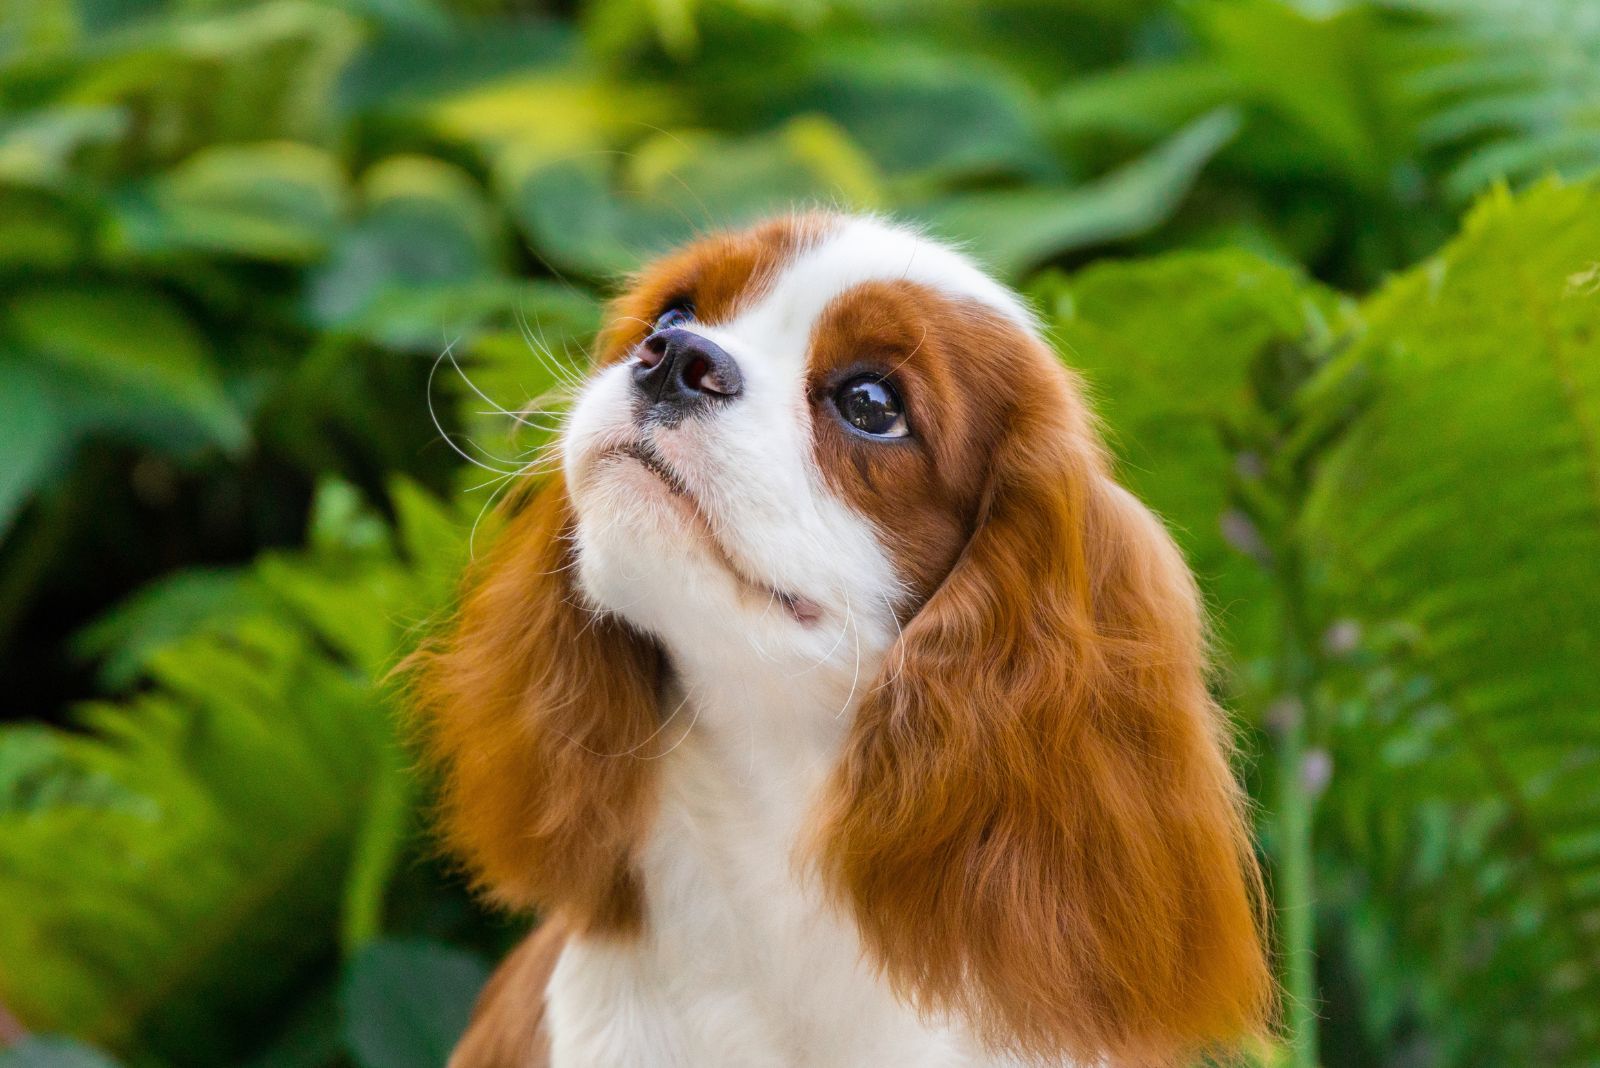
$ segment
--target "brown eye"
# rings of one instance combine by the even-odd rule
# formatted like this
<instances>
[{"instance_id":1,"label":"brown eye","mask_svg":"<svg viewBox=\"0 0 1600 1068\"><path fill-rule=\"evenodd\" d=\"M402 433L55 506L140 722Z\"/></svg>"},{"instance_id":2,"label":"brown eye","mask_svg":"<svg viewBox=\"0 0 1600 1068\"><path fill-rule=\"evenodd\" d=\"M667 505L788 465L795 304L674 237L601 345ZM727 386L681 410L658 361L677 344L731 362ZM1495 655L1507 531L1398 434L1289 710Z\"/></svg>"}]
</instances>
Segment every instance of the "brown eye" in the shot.
<instances>
[{"instance_id":1,"label":"brown eye","mask_svg":"<svg viewBox=\"0 0 1600 1068\"><path fill-rule=\"evenodd\" d=\"M856 376L842 384L834 393L833 402L844 422L859 433L878 438L904 438L909 432L901 398L890 383L874 375Z\"/></svg>"}]
</instances>

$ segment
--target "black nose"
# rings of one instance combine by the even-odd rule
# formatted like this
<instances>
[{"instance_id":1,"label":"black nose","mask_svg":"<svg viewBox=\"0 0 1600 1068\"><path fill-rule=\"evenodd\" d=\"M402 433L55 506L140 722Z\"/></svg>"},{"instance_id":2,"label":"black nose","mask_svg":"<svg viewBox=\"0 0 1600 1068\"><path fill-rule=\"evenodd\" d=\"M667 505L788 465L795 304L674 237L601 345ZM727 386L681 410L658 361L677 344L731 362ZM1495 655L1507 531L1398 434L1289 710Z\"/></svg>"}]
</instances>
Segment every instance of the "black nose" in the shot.
<instances>
[{"instance_id":1,"label":"black nose","mask_svg":"<svg viewBox=\"0 0 1600 1068\"><path fill-rule=\"evenodd\" d=\"M729 354L709 339L685 329L670 328L652 333L643 341L633 373L635 388L652 411L665 415L679 417L716 400L737 396L742 391L742 378L737 364Z\"/></svg>"}]
</instances>

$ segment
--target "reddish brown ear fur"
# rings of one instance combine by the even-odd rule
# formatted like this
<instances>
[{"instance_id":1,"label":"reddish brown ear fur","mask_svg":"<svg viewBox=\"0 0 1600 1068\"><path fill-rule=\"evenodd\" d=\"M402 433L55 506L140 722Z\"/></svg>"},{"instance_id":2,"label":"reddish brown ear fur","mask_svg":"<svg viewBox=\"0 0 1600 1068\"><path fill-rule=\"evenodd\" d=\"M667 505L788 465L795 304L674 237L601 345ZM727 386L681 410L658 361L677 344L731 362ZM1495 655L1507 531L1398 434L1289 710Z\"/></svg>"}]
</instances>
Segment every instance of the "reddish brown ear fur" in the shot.
<instances>
[{"instance_id":1,"label":"reddish brown ear fur","mask_svg":"<svg viewBox=\"0 0 1600 1068\"><path fill-rule=\"evenodd\" d=\"M640 924L642 903L631 858L653 810L652 785L643 751L656 727L657 648L612 617L596 615L583 606L573 578L570 533L574 522L564 485L558 475L508 523L487 559L474 569L452 634L419 655L414 674L427 757L441 772L441 824L447 843L494 899L510 907L558 910L579 931L629 931Z\"/></svg>"},{"instance_id":2,"label":"reddish brown ear fur","mask_svg":"<svg viewBox=\"0 0 1600 1068\"><path fill-rule=\"evenodd\" d=\"M823 812L822 868L856 916L867 944L900 992L922 1008L967 1015L990 1045L1039 1059L1068 1055L1077 1062L1164 1067L1201 1051L1216 1052L1265 1026L1272 986L1258 936L1259 879L1230 768L1223 720L1205 688L1201 622L1190 574L1160 523L1110 479L1094 431L1063 376L1052 367L1032 394L1017 400L975 533L946 580L906 627L858 718Z\"/></svg>"},{"instance_id":3,"label":"reddish brown ear fur","mask_svg":"<svg viewBox=\"0 0 1600 1068\"><path fill-rule=\"evenodd\" d=\"M495 971L478 996L470 1022L451 1055L447 1068L549 1068L550 1042L544 1024L546 990L568 935L559 920L550 920L528 935Z\"/></svg>"}]
</instances>

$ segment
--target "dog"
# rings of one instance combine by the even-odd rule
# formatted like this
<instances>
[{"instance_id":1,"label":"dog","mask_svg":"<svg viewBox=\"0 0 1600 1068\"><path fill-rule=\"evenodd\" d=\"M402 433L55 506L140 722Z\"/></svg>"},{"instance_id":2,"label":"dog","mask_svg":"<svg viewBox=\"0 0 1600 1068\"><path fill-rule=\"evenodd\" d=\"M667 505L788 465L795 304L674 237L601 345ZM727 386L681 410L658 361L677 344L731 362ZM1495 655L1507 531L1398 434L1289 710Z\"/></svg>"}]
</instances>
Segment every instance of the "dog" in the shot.
<instances>
[{"instance_id":1,"label":"dog","mask_svg":"<svg viewBox=\"0 0 1600 1068\"><path fill-rule=\"evenodd\" d=\"M810 212L700 239L643 270L613 305L560 438L560 467L512 511L492 549L473 567L451 628L421 655L415 683L429 762L439 771L441 836L491 902L544 917L486 987L452 1068L739 1066L743 1068L1048 1065L1161 1067L1230 1052L1268 1027L1274 990L1262 947L1262 895L1224 717L1207 692L1202 615L1192 577L1163 525L1116 481L1079 381L1054 356L1026 304L958 251L884 219Z\"/></svg>"}]
</instances>

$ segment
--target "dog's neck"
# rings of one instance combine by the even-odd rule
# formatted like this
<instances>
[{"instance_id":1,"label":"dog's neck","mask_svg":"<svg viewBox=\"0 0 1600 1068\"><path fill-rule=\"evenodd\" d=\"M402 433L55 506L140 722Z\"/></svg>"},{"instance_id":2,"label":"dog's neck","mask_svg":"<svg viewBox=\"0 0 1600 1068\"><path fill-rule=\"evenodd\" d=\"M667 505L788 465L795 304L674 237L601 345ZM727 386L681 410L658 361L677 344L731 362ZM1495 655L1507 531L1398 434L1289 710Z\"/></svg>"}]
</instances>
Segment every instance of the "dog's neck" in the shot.
<instances>
[{"instance_id":1,"label":"dog's neck","mask_svg":"<svg viewBox=\"0 0 1600 1068\"><path fill-rule=\"evenodd\" d=\"M564 958L551 996L558 1034L571 1036L571 1063L634 1063L606 1043L619 1039L616 1020L633 1020L650 1034L631 1036L663 1050L662 1064L738 1064L760 1068L801 1065L931 1066L988 1064L964 1036L927 1024L892 996L864 957L852 919L828 900L804 852L807 818L840 757L856 705L883 657L879 646L864 649L858 676L853 646L847 660L796 664L751 654L725 661L693 655L675 657L662 700L661 790L658 813L638 863L646 897L646 932L634 943L577 945Z\"/></svg>"},{"instance_id":2,"label":"dog's neck","mask_svg":"<svg viewBox=\"0 0 1600 1068\"><path fill-rule=\"evenodd\" d=\"M858 669L853 648L847 666L836 657L823 663L791 662L753 651L727 658L668 653L669 670L661 704L663 751L687 745L695 750L703 774L711 775L728 788L795 809L784 816L797 822L816 787L835 765L859 700L871 683L882 654L878 649L863 650Z\"/></svg>"}]
</instances>

